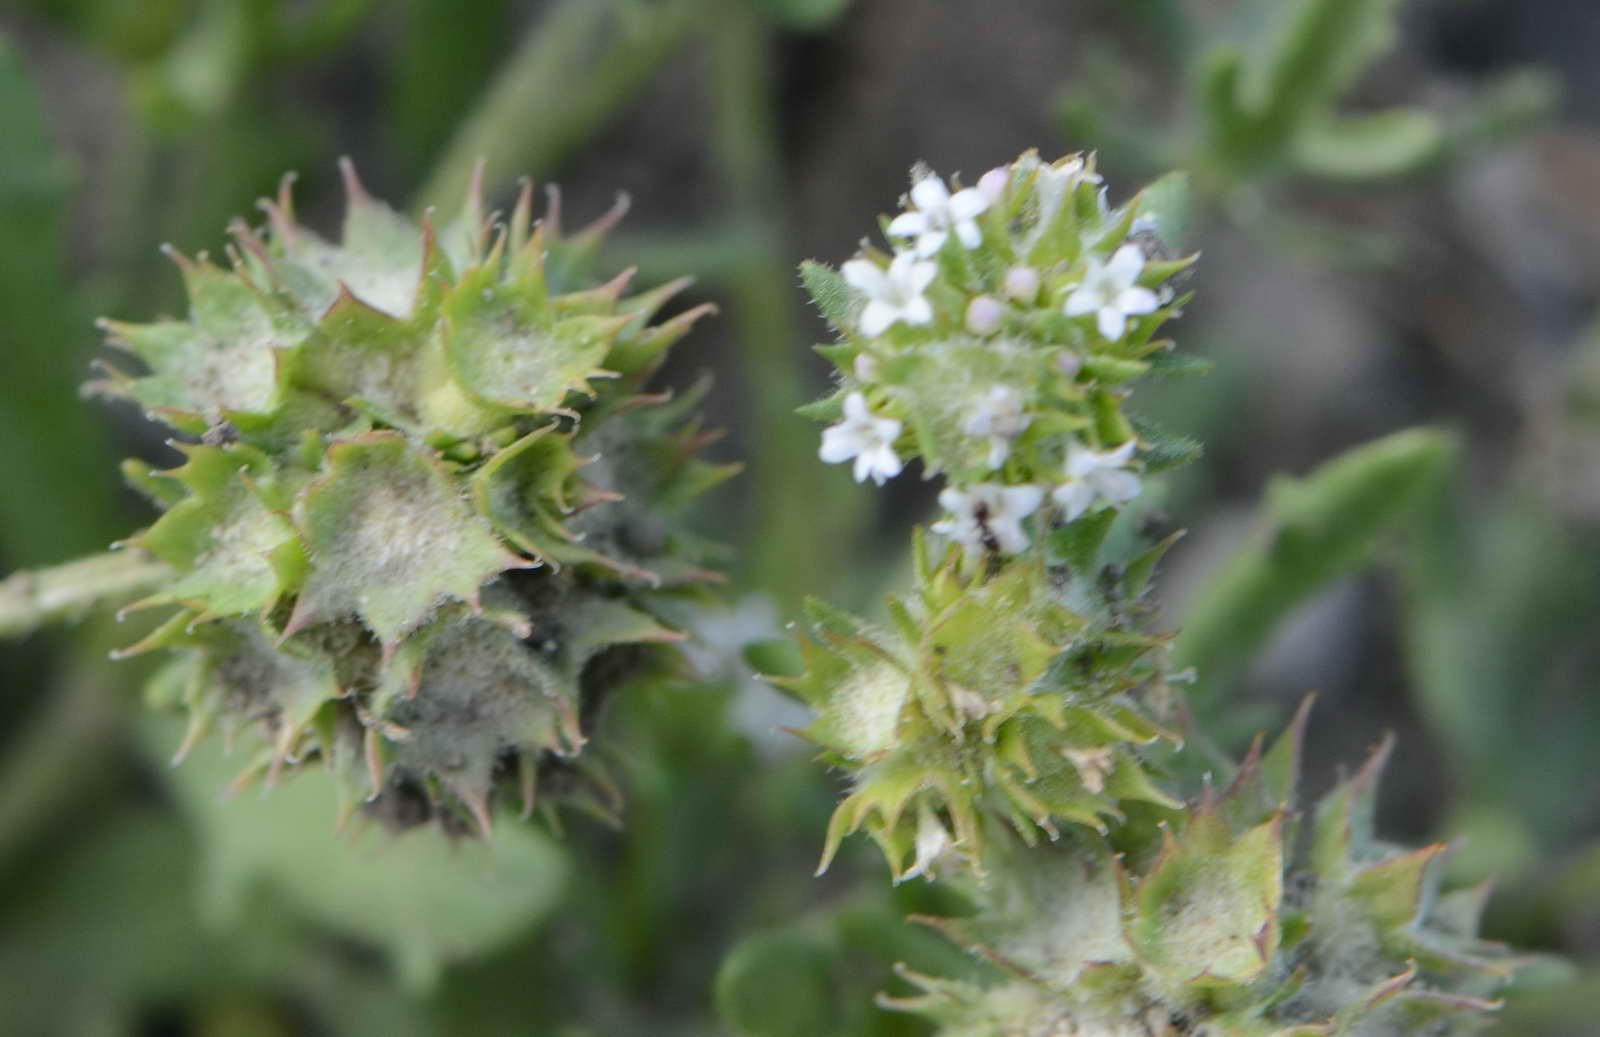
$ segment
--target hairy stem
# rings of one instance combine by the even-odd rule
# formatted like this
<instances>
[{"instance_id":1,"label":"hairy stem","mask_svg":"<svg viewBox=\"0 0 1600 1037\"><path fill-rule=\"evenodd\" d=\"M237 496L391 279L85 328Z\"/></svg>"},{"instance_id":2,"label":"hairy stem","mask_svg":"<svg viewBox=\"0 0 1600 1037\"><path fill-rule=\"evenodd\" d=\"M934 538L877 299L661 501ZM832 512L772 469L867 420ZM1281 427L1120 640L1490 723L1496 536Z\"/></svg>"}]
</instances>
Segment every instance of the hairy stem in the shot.
<instances>
[{"instance_id":1,"label":"hairy stem","mask_svg":"<svg viewBox=\"0 0 1600 1037\"><path fill-rule=\"evenodd\" d=\"M506 181L519 173L539 176L560 162L641 89L685 38L705 0L668 0L650 5L634 0L564 0L532 29L456 134L418 196L416 208L452 209L466 193L476 161L484 159L486 182Z\"/></svg>"},{"instance_id":2,"label":"hairy stem","mask_svg":"<svg viewBox=\"0 0 1600 1037\"><path fill-rule=\"evenodd\" d=\"M94 606L123 601L166 580L170 575L170 567L142 551L131 549L90 556L50 568L17 572L0 583L0 637L22 636L44 625L71 618Z\"/></svg>"}]
</instances>

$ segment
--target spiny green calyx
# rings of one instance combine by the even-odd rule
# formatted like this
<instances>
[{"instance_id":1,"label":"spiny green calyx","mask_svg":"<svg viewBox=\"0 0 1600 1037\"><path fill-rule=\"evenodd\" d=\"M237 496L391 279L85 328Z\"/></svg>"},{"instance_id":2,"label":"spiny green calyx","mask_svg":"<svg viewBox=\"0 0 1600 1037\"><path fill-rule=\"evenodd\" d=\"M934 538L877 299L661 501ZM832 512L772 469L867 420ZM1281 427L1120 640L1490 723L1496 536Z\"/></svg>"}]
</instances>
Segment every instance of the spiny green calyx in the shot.
<instances>
[{"instance_id":1,"label":"spiny green calyx","mask_svg":"<svg viewBox=\"0 0 1600 1037\"><path fill-rule=\"evenodd\" d=\"M562 236L557 201L538 223L526 184L507 223L487 213L476 181L459 218L439 232L426 215L420 227L368 196L346 163L348 203L341 242L333 245L295 221L287 178L262 230L234 224L230 270L176 255L190 298L190 318L138 325L105 321L112 343L145 363L143 375L109 369L97 389L131 399L193 441L175 443L186 462L167 472L128 462L127 475L166 512L131 541L172 565L172 582L136 606L176 606L176 614L128 653L168 647L177 657L153 680L152 697L189 707L188 745L218 724L230 738L248 726L265 735L240 780L318 756L346 778L351 799L398 823L471 816L486 830L498 787L519 791L525 810L546 793L599 810L613 809L614 792L592 755L580 755L597 704L610 686L646 664L676 665L659 645L680 637L656 619L652 599L710 580L699 546L670 527L669 514L736 471L694 457L709 438L688 415L699 395L644 394L641 386L707 306L649 323L688 279L628 297L627 274L595 287L586 273L603 235L624 207L573 237Z\"/></svg>"},{"instance_id":2,"label":"spiny green calyx","mask_svg":"<svg viewBox=\"0 0 1600 1037\"><path fill-rule=\"evenodd\" d=\"M1113 829L1108 840L1074 837L1052 847L1013 847L988 885L970 885L979 912L967 918L919 918L995 966L990 984L904 974L925 993L884 1004L927 1015L947 1037L1001 1033L1221 1037L1455 1034L1477 1029L1497 1004L1490 999L1519 964L1504 948L1475 937L1487 887L1440 890L1443 844L1405 852L1374 839L1372 815L1377 781L1390 747L1385 741L1361 770L1330 792L1305 819L1294 808L1299 749L1307 711L1303 708L1290 730L1264 755L1258 742L1227 792L1219 796L1208 790L1180 812L1163 811Z\"/></svg>"},{"instance_id":3,"label":"spiny green calyx","mask_svg":"<svg viewBox=\"0 0 1600 1037\"><path fill-rule=\"evenodd\" d=\"M1047 549L994 570L970 563L957 548L940 551L919 538L917 589L910 598L889 600L890 628L884 631L815 602L809 609L811 636L803 644L805 674L773 679L815 708L818 719L801 733L823 747L827 760L851 772L852 790L834 814L824 855L825 868L843 836L863 827L879 842L897 879L926 873L942 849L954 843L980 871L984 868L984 815L1002 816L1030 844L1041 832L1055 839L1063 822L1103 829L1127 800L1176 806L1156 785L1142 747L1180 741L1170 729L1174 697L1164 671L1166 641L1133 629L1150 569L1172 539L1128 564L1117 564L1103 545L1114 511L1051 531ZM1081 583L1069 575L1079 565L1096 576ZM1073 593L1092 582L1093 593Z\"/></svg>"}]
</instances>

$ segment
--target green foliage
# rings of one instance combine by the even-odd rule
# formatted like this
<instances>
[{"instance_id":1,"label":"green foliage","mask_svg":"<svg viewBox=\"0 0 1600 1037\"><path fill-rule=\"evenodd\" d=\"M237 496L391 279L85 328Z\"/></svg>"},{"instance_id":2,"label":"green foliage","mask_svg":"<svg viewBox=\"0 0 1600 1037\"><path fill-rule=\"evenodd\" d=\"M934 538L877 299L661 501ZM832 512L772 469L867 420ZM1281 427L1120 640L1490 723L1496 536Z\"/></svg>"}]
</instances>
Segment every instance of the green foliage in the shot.
<instances>
[{"instance_id":1,"label":"green foliage","mask_svg":"<svg viewBox=\"0 0 1600 1037\"><path fill-rule=\"evenodd\" d=\"M1266 523L1249 546L1229 560L1191 605L1175 647L1176 665L1194 666L1212 701L1265 641L1283 617L1333 580L1358 568L1370 558L1383 535L1404 524L1454 464L1454 440L1441 432L1412 429L1355 449L1300 480L1280 479L1268 489Z\"/></svg>"}]
</instances>

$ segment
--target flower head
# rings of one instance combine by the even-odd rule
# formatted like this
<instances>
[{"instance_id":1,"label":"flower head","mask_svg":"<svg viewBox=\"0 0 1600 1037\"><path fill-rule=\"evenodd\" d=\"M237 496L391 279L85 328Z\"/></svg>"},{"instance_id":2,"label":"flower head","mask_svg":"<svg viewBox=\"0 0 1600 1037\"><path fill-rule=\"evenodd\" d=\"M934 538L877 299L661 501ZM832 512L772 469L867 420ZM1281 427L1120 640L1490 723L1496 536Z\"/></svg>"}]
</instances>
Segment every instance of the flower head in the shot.
<instances>
[{"instance_id":1,"label":"flower head","mask_svg":"<svg viewBox=\"0 0 1600 1037\"><path fill-rule=\"evenodd\" d=\"M1066 481L1052 492L1052 499L1064 509L1066 521L1073 521L1082 515L1099 499L1113 506L1120 506L1134 499L1142 489L1139 477L1127 467L1136 445L1132 439L1111 451L1099 451L1074 443L1069 449L1065 467Z\"/></svg>"},{"instance_id":2,"label":"flower head","mask_svg":"<svg viewBox=\"0 0 1600 1037\"><path fill-rule=\"evenodd\" d=\"M881 334L898 321L911 325L925 325L933 320L932 307L923 294L937 274L936 263L918 260L911 252L902 252L895 255L886 271L868 259L854 259L842 264L841 272L846 282L867 297L867 303L860 316L859 331L870 338Z\"/></svg>"},{"instance_id":3,"label":"flower head","mask_svg":"<svg viewBox=\"0 0 1600 1037\"><path fill-rule=\"evenodd\" d=\"M964 489L948 487L939 494L939 504L952 515L933 524L932 530L959 542L973 555L987 549L1004 554L1018 554L1031 543L1020 523L1042 504L1044 491L1036 486L1008 486L986 482Z\"/></svg>"},{"instance_id":4,"label":"flower head","mask_svg":"<svg viewBox=\"0 0 1600 1037\"><path fill-rule=\"evenodd\" d=\"M1069 316L1096 314L1100 333L1111 341L1119 340L1126 331L1128 316L1153 313L1158 307L1160 302L1154 291L1136 284L1145 264L1144 254L1136 244L1125 244L1116 251L1107 263L1092 257L1082 280L1066 298L1065 313Z\"/></svg>"},{"instance_id":5,"label":"flower head","mask_svg":"<svg viewBox=\"0 0 1600 1037\"><path fill-rule=\"evenodd\" d=\"M844 420L824 430L819 456L826 463L839 463L855 458L854 477L858 483L870 477L879 485L898 474L904 466L892 447L903 426L900 420L875 416L869 409L861 392L851 392L844 401Z\"/></svg>"},{"instance_id":6,"label":"flower head","mask_svg":"<svg viewBox=\"0 0 1600 1037\"><path fill-rule=\"evenodd\" d=\"M1015 388L1007 385L996 385L990 389L964 424L964 429L969 435L989 437L990 441L989 468L999 468L1009 456L1012 441L1026 429L1033 417L1023 410L1024 398Z\"/></svg>"},{"instance_id":7,"label":"flower head","mask_svg":"<svg viewBox=\"0 0 1600 1037\"><path fill-rule=\"evenodd\" d=\"M887 228L888 235L899 237L912 237L916 239L914 249L917 255L927 257L939 252L952 230L964 247L971 249L979 245L982 237L974 218L991 206L990 198L976 188L963 189L952 195L941 178L929 173L914 184L909 195L915 208L896 217Z\"/></svg>"}]
</instances>

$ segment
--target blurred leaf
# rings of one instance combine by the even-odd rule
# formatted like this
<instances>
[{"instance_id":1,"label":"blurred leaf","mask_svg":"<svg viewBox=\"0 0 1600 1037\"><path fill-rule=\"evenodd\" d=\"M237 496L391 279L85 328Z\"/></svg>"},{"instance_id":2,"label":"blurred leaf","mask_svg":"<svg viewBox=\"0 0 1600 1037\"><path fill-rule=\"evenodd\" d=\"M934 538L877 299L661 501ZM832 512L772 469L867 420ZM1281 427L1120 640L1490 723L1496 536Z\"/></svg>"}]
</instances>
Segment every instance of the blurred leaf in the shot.
<instances>
[{"instance_id":1,"label":"blurred leaf","mask_svg":"<svg viewBox=\"0 0 1600 1037\"><path fill-rule=\"evenodd\" d=\"M758 8L788 27L803 30L820 30L838 20L850 6L851 0L750 0Z\"/></svg>"},{"instance_id":2,"label":"blurred leaf","mask_svg":"<svg viewBox=\"0 0 1600 1037\"><path fill-rule=\"evenodd\" d=\"M1439 431L1420 429L1397 433L1345 453L1302 479L1280 479L1268 488L1265 529L1242 551L1223 564L1192 603L1175 646L1176 665L1197 667L1201 692L1196 701L1216 710L1228 678L1250 661L1283 617L1337 577L1366 564L1381 536L1410 516L1426 488L1444 476L1456 456L1453 438Z\"/></svg>"},{"instance_id":3,"label":"blurred leaf","mask_svg":"<svg viewBox=\"0 0 1600 1037\"><path fill-rule=\"evenodd\" d=\"M1250 55L1228 50L1213 59L1202 86L1208 130L1215 155L1235 176L1283 159L1306 123L1327 111L1367 65L1393 43L1398 0L1300 0L1263 9L1262 17L1273 17L1264 45Z\"/></svg>"},{"instance_id":4,"label":"blurred leaf","mask_svg":"<svg viewBox=\"0 0 1600 1037\"><path fill-rule=\"evenodd\" d=\"M524 933L557 906L571 869L566 855L541 831L523 822L500 825L490 841L450 840L429 825L395 835L354 821L350 832L336 832L341 795L330 772L320 767L303 767L265 795L221 796L239 765L212 739L169 773L173 790L197 827L204 852L208 914L219 922L236 922L256 885L267 886L314 923L378 945L392 957L406 983L416 990L432 986L443 963L482 954ZM146 742L158 759L169 757L179 734L169 717L152 717L146 721Z\"/></svg>"},{"instance_id":5,"label":"blurred leaf","mask_svg":"<svg viewBox=\"0 0 1600 1037\"><path fill-rule=\"evenodd\" d=\"M117 532L111 473L98 426L76 398L76 386L87 363L83 348L93 331L64 278L63 234L69 182L67 170L48 137L37 99L15 46L0 36L0 140L5 141L5 159L0 164L0 338L0 381L8 396L0 412L0 441L8 445L5 492L0 493L0 538L7 564L25 566L53 562L103 546Z\"/></svg>"},{"instance_id":6,"label":"blurred leaf","mask_svg":"<svg viewBox=\"0 0 1600 1037\"><path fill-rule=\"evenodd\" d=\"M837 950L797 929L784 929L748 937L730 952L716 977L715 998L719 1017L734 1033L751 1037L805 1037L841 1033L832 975Z\"/></svg>"},{"instance_id":7,"label":"blurred leaf","mask_svg":"<svg viewBox=\"0 0 1600 1037\"><path fill-rule=\"evenodd\" d=\"M1375 113L1313 120L1303 127L1295 141L1295 160L1305 171L1332 178L1363 180L1395 176L1414 172L1439 155L1443 140L1437 120L1426 112L1408 107Z\"/></svg>"},{"instance_id":8,"label":"blurred leaf","mask_svg":"<svg viewBox=\"0 0 1600 1037\"><path fill-rule=\"evenodd\" d=\"M1142 190L1138 197L1138 216L1154 221L1156 232L1164 243L1177 252L1183 251L1190 230L1191 186L1189 174L1174 171L1165 175Z\"/></svg>"}]
</instances>

